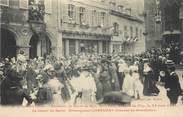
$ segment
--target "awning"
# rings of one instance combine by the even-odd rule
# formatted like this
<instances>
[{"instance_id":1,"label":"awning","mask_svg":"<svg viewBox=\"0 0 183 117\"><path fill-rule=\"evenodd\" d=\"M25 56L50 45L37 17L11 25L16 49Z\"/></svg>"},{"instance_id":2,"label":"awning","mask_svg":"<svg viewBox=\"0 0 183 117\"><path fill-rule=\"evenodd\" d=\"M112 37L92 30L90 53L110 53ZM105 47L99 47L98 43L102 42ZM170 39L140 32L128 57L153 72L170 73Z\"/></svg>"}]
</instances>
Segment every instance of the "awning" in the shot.
<instances>
[{"instance_id":1,"label":"awning","mask_svg":"<svg viewBox=\"0 0 183 117\"><path fill-rule=\"evenodd\" d=\"M164 31L163 36L172 35L180 35L182 33L178 30L174 30L172 31Z\"/></svg>"}]
</instances>

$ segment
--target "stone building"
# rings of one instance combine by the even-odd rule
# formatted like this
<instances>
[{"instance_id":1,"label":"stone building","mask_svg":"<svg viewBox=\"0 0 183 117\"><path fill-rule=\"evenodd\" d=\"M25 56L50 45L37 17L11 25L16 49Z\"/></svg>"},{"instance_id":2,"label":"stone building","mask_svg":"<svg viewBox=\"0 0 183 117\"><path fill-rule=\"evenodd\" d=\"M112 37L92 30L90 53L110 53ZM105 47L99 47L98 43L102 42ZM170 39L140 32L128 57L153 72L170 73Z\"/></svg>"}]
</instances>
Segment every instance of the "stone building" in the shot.
<instances>
[{"instance_id":1,"label":"stone building","mask_svg":"<svg viewBox=\"0 0 183 117\"><path fill-rule=\"evenodd\" d=\"M1 36L0 41L1 46L0 47L0 57L4 58L5 57L16 57L16 56L19 51L20 50L24 50L25 54L26 54L27 58L33 58L39 56L43 56L47 54L53 53L58 56L61 56L62 52L61 50L60 52L60 46L61 42L58 37L61 35L58 31L58 25L60 21L56 19L58 19L59 14L57 9L59 6L58 2L61 0L1 0L0 3L1 8L0 9L0 16L1 20L0 25Z\"/></svg>"},{"instance_id":2,"label":"stone building","mask_svg":"<svg viewBox=\"0 0 183 117\"><path fill-rule=\"evenodd\" d=\"M141 15L139 14L143 12L143 10L137 10L135 6L136 6L135 1L132 1L130 2L126 0L110 0L109 3L110 20L111 25L113 25L113 34L112 36L110 49L111 53L120 52L124 54L137 54L145 51L145 39L143 34L144 30L144 24L143 17L139 16ZM141 4L142 6L144 5L142 4Z\"/></svg>"},{"instance_id":3,"label":"stone building","mask_svg":"<svg viewBox=\"0 0 183 117\"><path fill-rule=\"evenodd\" d=\"M109 45L111 37L110 30L108 30L110 26L109 15L108 8L107 4L104 3L98 0L62 0L61 3L61 25L63 52L65 56L74 55L82 52L87 53L93 53L104 54L104 53L108 54L109 52Z\"/></svg>"},{"instance_id":4,"label":"stone building","mask_svg":"<svg viewBox=\"0 0 183 117\"><path fill-rule=\"evenodd\" d=\"M62 0L61 6L62 10L61 17L61 29L63 41L63 52L66 57L73 54L77 54L81 52L92 52L102 54L107 53L111 54L113 52L122 52L130 54L135 53L139 53L145 50L144 46L144 38L142 34L144 31L144 25L143 20L139 18L135 15L132 15L130 9L129 9L132 3L128 3L127 1L121 0ZM130 38L129 43L127 40Z\"/></svg>"},{"instance_id":5,"label":"stone building","mask_svg":"<svg viewBox=\"0 0 183 117\"><path fill-rule=\"evenodd\" d=\"M148 49L153 48L159 47L157 48L161 47L162 41L162 29L161 22L160 9L158 6L159 2L156 0L144 0L144 9L145 13L144 11L145 27L145 32L144 32L146 43L146 48Z\"/></svg>"},{"instance_id":6,"label":"stone building","mask_svg":"<svg viewBox=\"0 0 183 117\"><path fill-rule=\"evenodd\" d=\"M170 59L172 59L177 62L181 60L174 60L176 57L176 59L179 58L180 54L181 50L182 52L183 42L182 40L183 36L183 1L181 0L145 0L145 10L146 12L144 13L145 17L145 27L146 43L148 48L152 48L153 47L157 48L158 47L169 48L171 52L170 53Z\"/></svg>"},{"instance_id":7,"label":"stone building","mask_svg":"<svg viewBox=\"0 0 183 117\"><path fill-rule=\"evenodd\" d=\"M144 46L142 32L144 32L143 25L143 21L136 15L132 15L129 8L133 8L131 6L126 9L124 14L124 11L119 11L119 9L123 10L123 7L127 8L129 2L123 2L126 0L0 0L0 16L1 20L0 25L1 36L0 41L0 57L12 57L16 56L19 50L23 50L28 58L34 58L39 56L43 56L51 53L57 57L66 56L77 54L81 52L104 54L110 54L115 51L116 52L124 52L133 53L134 49L137 53L144 50ZM114 2L116 6L111 6Z\"/></svg>"}]
</instances>

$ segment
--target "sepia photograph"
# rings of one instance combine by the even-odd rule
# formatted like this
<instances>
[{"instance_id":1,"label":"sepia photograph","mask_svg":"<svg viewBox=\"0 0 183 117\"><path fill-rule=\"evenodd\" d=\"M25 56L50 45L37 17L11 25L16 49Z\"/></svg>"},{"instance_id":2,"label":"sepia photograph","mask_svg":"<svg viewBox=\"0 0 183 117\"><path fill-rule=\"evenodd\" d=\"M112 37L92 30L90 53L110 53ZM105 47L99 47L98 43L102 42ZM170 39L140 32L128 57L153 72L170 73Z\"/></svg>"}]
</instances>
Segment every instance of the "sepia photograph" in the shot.
<instances>
[{"instance_id":1,"label":"sepia photograph","mask_svg":"<svg viewBox=\"0 0 183 117\"><path fill-rule=\"evenodd\" d=\"M102 116L129 116L134 115L164 117L183 117L183 18L183 0L0 0L0 117L19 116L27 113L38 114L43 114L47 116L54 114L62 116L67 113L81 117L101 115Z\"/></svg>"}]
</instances>

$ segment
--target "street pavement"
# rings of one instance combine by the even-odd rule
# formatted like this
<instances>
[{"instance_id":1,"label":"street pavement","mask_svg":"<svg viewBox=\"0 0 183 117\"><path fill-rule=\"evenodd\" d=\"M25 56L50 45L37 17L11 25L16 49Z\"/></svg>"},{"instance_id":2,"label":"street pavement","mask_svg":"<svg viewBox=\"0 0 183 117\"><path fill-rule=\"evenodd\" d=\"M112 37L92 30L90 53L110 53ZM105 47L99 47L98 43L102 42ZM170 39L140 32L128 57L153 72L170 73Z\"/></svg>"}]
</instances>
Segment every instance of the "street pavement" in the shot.
<instances>
[{"instance_id":1,"label":"street pavement","mask_svg":"<svg viewBox=\"0 0 183 117\"><path fill-rule=\"evenodd\" d=\"M144 111L145 110L142 109L146 109L145 111L146 111L151 110L148 112L154 112L152 111L156 112L157 115L162 115L164 117L164 116L169 117L183 117L183 103L181 99L183 96L179 96L178 102L176 106L170 106L170 104L169 100L166 95L166 91L164 87L162 86L157 85L158 89L159 87L160 92L158 96L142 96L141 99L137 100L133 100L131 105L133 106L131 107L135 107L142 110L144 110L142 111L139 112L144 112ZM183 69L177 69L176 72L179 76L179 81L181 85L182 90L183 88L183 79L182 77L183 73Z\"/></svg>"},{"instance_id":2,"label":"street pavement","mask_svg":"<svg viewBox=\"0 0 183 117\"><path fill-rule=\"evenodd\" d=\"M159 88L160 92L158 96L142 96L140 100L135 100L131 103L134 104L138 103L136 104L141 103L143 102L144 103L148 102L146 103L155 103L153 104L159 103L169 105L169 100L166 95L166 91L164 87L159 85L156 86ZM182 78L183 73L183 69L177 69L176 72L177 73L179 77L179 81L182 89L183 89L183 76ZM183 105L181 100L182 96L180 96L178 102L177 106L178 105Z\"/></svg>"}]
</instances>

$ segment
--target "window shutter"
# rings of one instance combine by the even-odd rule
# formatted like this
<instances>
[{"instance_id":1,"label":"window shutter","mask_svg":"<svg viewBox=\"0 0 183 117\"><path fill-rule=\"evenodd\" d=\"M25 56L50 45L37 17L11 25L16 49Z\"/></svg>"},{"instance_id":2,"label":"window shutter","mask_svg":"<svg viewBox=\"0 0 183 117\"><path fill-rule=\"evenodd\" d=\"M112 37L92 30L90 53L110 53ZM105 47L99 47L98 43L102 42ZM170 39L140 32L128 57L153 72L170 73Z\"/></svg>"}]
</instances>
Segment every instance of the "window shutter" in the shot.
<instances>
[{"instance_id":1,"label":"window shutter","mask_svg":"<svg viewBox=\"0 0 183 117\"><path fill-rule=\"evenodd\" d=\"M88 13L87 11L88 17L88 22L89 26L92 26L92 22L91 24L92 20L92 14L91 10L88 9Z\"/></svg>"},{"instance_id":2,"label":"window shutter","mask_svg":"<svg viewBox=\"0 0 183 117\"><path fill-rule=\"evenodd\" d=\"M96 26L100 25L99 24L99 12L96 11Z\"/></svg>"},{"instance_id":3,"label":"window shutter","mask_svg":"<svg viewBox=\"0 0 183 117\"><path fill-rule=\"evenodd\" d=\"M79 21L79 7L76 6L75 9L75 15L76 19L75 20L77 24L81 23Z\"/></svg>"},{"instance_id":4,"label":"window shutter","mask_svg":"<svg viewBox=\"0 0 183 117\"><path fill-rule=\"evenodd\" d=\"M85 20L86 24L89 24L90 23L89 10L85 8Z\"/></svg>"}]
</instances>

